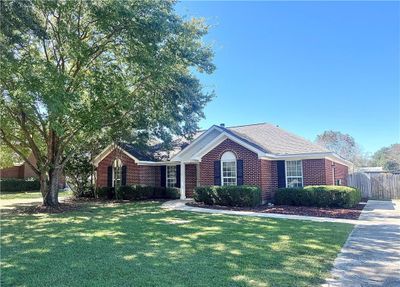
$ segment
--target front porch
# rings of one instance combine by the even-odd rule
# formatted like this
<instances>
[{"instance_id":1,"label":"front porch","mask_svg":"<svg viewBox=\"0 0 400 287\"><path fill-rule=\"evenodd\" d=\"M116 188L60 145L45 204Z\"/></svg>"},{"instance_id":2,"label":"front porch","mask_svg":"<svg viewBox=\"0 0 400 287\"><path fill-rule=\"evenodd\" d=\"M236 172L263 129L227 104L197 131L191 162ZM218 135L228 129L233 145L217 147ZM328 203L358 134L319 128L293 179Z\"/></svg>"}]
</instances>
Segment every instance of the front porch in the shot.
<instances>
[{"instance_id":1,"label":"front porch","mask_svg":"<svg viewBox=\"0 0 400 287\"><path fill-rule=\"evenodd\" d=\"M180 189L180 199L193 198L194 188L200 185L200 167L199 163L183 163L183 162L179 164L180 168L180 176L177 176L180 181L178 185Z\"/></svg>"}]
</instances>

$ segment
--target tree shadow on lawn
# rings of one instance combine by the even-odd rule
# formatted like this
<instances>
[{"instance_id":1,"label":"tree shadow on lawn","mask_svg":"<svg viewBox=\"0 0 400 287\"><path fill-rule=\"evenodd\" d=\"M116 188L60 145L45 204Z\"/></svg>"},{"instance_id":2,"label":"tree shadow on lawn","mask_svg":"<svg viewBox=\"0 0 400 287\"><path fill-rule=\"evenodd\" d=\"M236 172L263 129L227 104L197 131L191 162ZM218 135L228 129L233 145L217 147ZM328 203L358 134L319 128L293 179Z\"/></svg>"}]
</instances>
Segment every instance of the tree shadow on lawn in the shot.
<instances>
[{"instance_id":1,"label":"tree shadow on lawn","mask_svg":"<svg viewBox=\"0 0 400 287\"><path fill-rule=\"evenodd\" d=\"M322 282L326 276L336 255L352 229L351 225L219 215L215 215L163 210L154 201L104 206L92 206L83 210L60 214L15 215L2 214L2 286L190 286L313 286Z\"/></svg>"}]
</instances>

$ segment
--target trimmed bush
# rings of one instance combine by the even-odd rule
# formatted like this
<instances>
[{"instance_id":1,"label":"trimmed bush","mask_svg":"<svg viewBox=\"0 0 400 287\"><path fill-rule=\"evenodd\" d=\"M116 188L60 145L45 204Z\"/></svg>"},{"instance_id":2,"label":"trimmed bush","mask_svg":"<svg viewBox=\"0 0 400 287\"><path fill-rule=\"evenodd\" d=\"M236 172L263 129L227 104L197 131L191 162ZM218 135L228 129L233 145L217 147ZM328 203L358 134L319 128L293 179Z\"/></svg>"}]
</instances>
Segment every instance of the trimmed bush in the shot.
<instances>
[{"instance_id":1,"label":"trimmed bush","mask_svg":"<svg viewBox=\"0 0 400 287\"><path fill-rule=\"evenodd\" d=\"M261 204L261 191L259 187L253 186L211 186L207 187L195 187L194 197L195 201L204 203L208 205L221 205L226 206L249 207L254 207Z\"/></svg>"},{"instance_id":2,"label":"trimmed bush","mask_svg":"<svg viewBox=\"0 0 400 287\"><path fill-rule=\"evenodd\" d=\"M175 188L156 187L140 185L134 185L130 186L122 186L117 190L116 197L117 199L130 200L135 200L156 199L176 199L180 197L179 189ZM102 197L111 199L115 197L108 198L110 197Z\"/></svg>"},{"instance_id":3,"label":"trimmed bush","mask_svg":"<svg viewBox=\"0 0 400 287\"><path fill-rule=\"evenodd\" d=\"M132 200L136 200L149 199L153 198L153 187L136 185L132 185L134 186L121 186L117 191L117 199Z\"/></svg>"},{"instance_id":4,"label":"trimmed bush","mask_svg":"<svg viewBox=\"0 0 400 287\"><path fill-rule=\"evenodd\" d=\"M102 187L97 189L97 194L98 198L107 199L113 199L115 195L114 188L110 187Z\"/></svg>"},{"instance_id":5,"label":"trimmed bush","mask_svg":"<svg viewBox=\"0 0 400 287\"><path fill-rule=\"evenodd\" d=\"M154 198L165 198L166 196L166 188L164 187L153 187L153 194Z\"/></svg>"},{"instance_id":6,"label":"trimmed bush","mask_svg":"<svg viewBox=\"0 0 400 287\"><path fill-rule=\"evenodd\" d=\"M36 179L2 179L0 182L1 191L4 192L10 192L29 191L40 190L40 182Z\"/></svg>"},{"instance_id":7,"label":"trimmed bush","mask_svg":"<svg viewBox=\"0 0 400 287\"><path fill-rule=\"evenodd\" d=\"M164 197L161 198L172 199L179 199L180 197L180 190L177 188L165 188L165 193Z\"/></svg>"},{"instance_id":8,"label":"trimmed bush","mask_svg":"<svg viewBox=\"0 0 400 287\"><path fill-rule=\"evenodd\" d=\"M361 199L361 194L359 190L353 187L341 186L307 186L303 188L281 188L276 191L274 200L276 204L284 205L305 206L328 207L336 207L349 208L358 204Z\"/></svg>"}]
</instances>

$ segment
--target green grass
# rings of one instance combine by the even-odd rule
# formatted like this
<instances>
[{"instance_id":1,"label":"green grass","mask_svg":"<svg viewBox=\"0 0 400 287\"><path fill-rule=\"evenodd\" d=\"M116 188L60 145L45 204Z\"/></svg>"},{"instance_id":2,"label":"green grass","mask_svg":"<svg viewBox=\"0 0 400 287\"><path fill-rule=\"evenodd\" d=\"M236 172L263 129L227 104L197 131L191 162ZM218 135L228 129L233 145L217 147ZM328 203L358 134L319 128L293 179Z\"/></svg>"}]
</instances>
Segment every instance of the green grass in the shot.
<instances>
[{"instance_id":1,"label":"green grass","mask_svg":"<svg viewBox=\"0 0 400 287\"><path fill-rule=\"evenodd\" d=\"M85 209L61 214L42 214L28 215L2 214L1 255L1 286L202 286L315 286L321 283L327 275L333 261L353 227L347 224L325 223L205 214L163 210L154 202L135 203L107 205L88 205Z\"/></svg>"},{"instance_id":2,"label":"green grass","mask_svg":"<svg viewBox=\"0 0 400 287\"><path fill-rule=\"evenodd\" d=\"M33 199L38 198L39 200L42 196L40 192L38 191L28 191L22 192L24 191L18 192L6 192L1 191L0 196L0 200L4 200L23 199ZM72 195L72 191L60 191L59 194L59 196L68 196Z\"/></svg>"}]
</instances>

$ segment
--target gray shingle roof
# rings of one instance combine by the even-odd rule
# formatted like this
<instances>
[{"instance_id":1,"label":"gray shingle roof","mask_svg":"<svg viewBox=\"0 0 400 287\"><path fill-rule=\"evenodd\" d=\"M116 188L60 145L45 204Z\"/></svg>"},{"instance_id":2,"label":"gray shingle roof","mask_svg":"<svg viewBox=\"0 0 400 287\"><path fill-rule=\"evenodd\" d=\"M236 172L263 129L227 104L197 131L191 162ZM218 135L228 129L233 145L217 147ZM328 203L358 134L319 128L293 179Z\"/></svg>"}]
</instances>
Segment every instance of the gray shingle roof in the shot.
<instances>
[{"instance_id":1,"label":"gray shingle roof","mask_svg":"<svg viewBox=\"0 0 400 287\"><path fill-rule=\"evenodd\" d=\"M317 153L330 152L327 149L301 137L284 130L274 125L267 123L256 124L230 127L225 128L235 133L236 135L254 143L260 146L269 153L278 154L292 154Z\"/></svg>"},{"instance_id":2,"label":"gray shingle roof","mask_svg":"<svg viewBox=\"0 0 400 287\"><path fill-rule=\"evenodd\" d=\"M119 146L134 157L141 161L154 161L155 159L151 152L147 152L143 151L136 147L131 144L125 143L119 143Z\"/></svg>"},{"instance_id":3,"label":"gray shingle roof","mask_svg":"<svg viewBox=\"0 0 400 287\"><path fill-rule=\"evenodd\" d=\"M278 155L291 154L320 153L330 152L329 150L301 137L286 131L274 125L267 123L261 123L257 124L253 124L240 126L226 127L217 126L221 129L230 134L240 138L248 144L266 153L270 153ZM176 147L170 151L166 151L160 150L157 144L150 145L149 151L146 152L142 151L130 144L125 143L121 143L120 146L133 156L140 160L149 161L162 161L170 159L180 151L187 146L189 142L183 138L178 138L176 141ZM201 135L206 131L199 131L194 135L193 140Z\"/></svg>"}]
</instances>

